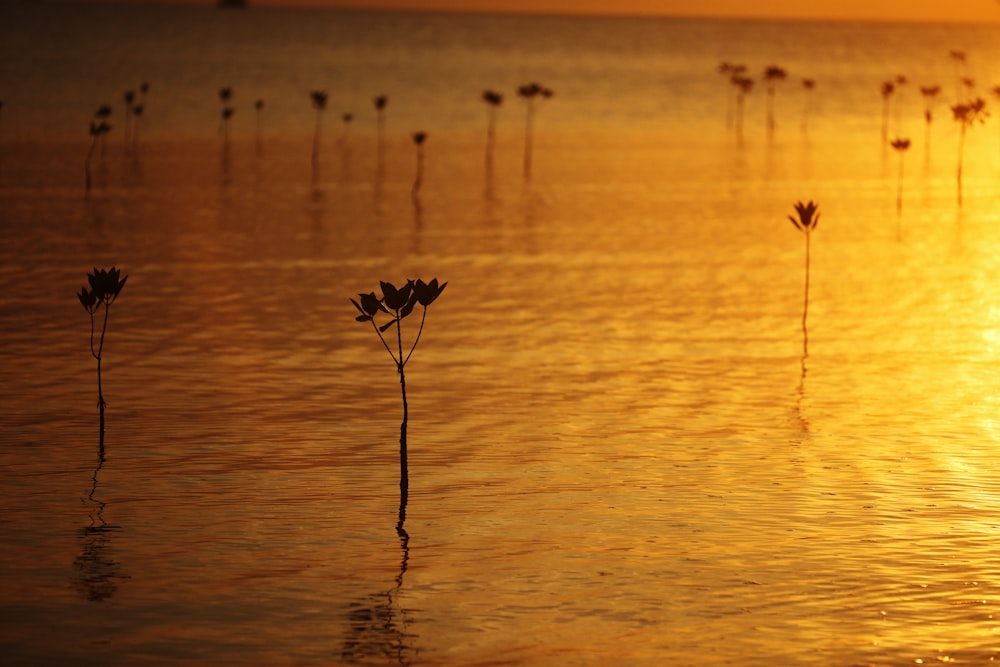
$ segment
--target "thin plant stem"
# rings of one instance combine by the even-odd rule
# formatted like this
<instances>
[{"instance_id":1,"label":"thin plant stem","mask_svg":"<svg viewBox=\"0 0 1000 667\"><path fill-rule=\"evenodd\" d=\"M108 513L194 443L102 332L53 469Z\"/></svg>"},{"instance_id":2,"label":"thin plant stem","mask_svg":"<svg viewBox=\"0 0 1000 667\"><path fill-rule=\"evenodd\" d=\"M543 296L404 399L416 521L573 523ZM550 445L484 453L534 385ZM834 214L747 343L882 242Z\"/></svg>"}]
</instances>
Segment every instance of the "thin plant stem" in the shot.
<instances>
[{"instance_id":1,"label":"thin plant stem","mask_svg":"<svg viewBox=\"0 0 1000 667\"><path fill-rule=\"evenodd\" d=\"M403 408L403 417L400 428L400 482L401 506L405 503L405 499L408 494L408 462L407 443L408 405L406 395L405 374L404 370L405 362L400 360L397 364L400 377L401 392ZM397 340L399 359L403 358L400 317L397 310L396 318Z\"/></svg>"},{"instance_id":2,"label":"thin plant stem","mask_svg":"<svg viewBox=\"0 0 1000 667\"><path fill-rule=\"evenodd\" d=\"M804 303L802 322L802 326L804 341L804 354L807 349L807 319L809 300L810 259L810 234L806 230L806 253L805 276Z\"/></svg>"}]
</instances>

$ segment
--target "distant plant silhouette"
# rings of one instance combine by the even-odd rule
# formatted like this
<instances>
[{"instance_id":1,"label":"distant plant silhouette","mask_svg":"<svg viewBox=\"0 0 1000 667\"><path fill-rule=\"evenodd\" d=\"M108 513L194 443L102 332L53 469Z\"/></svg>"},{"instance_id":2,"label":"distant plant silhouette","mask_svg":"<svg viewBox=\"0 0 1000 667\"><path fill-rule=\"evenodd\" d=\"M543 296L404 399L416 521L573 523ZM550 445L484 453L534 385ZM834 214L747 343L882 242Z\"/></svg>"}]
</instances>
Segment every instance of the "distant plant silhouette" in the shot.
<instances>
[{"instance_id":1,"label":"distant plant silhouette","mask_svg":"<svg viewBox=\"0 0 1000 667\"><path fill-rule=\"evenodd\" d=\"M420 339L426 318L427 307L437 299L448 283L439 284L436 278L427 283L421 280L409 280L400 288L396 288L392 283L380 281L382 297L377 297L374 292L359 295L359 300L350 299L360 314L355 319L359 322L371 322L375 332L395 364L400 380L403 408L403 417L400 429L400 458L401 474L400 479L401 507L405 507L408 489L407 425L408 421L408 408L405 379L405 367ZM418 330L408 351L404 354L401 321L411 314L418 303L423 310ZM395 326L395 353L383 334ZM389 318L387 322L380 324L375 319L381 315Z\"/></svg>"},{"instance_id":2,"label":"distant plant silhouette","mask_svg":"<svg viewBox=\"0 0 1000 667\"><path fill-rule=\"evenodd\" d=\"M486 152L486 161L488 164L492 163L495 141L495 130L497 110L502 104L503 100L503 94L499 92L491 90L487 90L482 93L482 98L489 108L488 115L487 137Z\"/></svg>"},{"instance_id":3,"label":"distant plant silhouette","mask_svg":"<svg viewBox=\"0 0 1000 667\"><path fill-rule=\"evenodd\" d=\"M895 77L894 109L895 123L895 129L897 133L901 131L902 122L901 113L903 105L902 96L908 83L908 78L904 75L900 74Z\"/></svg>"},{"instance_id":4,"label":"distant plant silhouette","mask_svg":"<svg viewBox=\"0 0 1000 667\"><path fill-rule=\"evenodd\" d=\"M802 128L803 132L808 132L808 126L812 111L813 92L816 84L815 80L811 78L804 78L802 81L802 85L805 92L805 101L802 119Z\"/></svg>"},{"instance_id":5,"label":"distant plant silhouette","mask_svg":"<svg viewBox=\"0 0 1000 667\"><path fill-rule=\"evenodd\" d=\"M326 107L328 97L326 91L320 90L310 92L310 97L313 107L316 111L316 117L313 146L312 157L313 168L317 165L320 147L322 115Z\"/></svg>"},{"instance_id":6,"label":"distant plant silhouette","mask_svg":"<svg viewBox=\"0 0 1000 667\"><path fill-rule=\"evenodd\" d=\"M534 82L519 86L518 95L526 101L526 119L523 169L525 179L530 179L531 175L534 113L536 108L535 100L539 98L547 99L553 96L553 90Z\"/></svg>"},{"instance_id":7,"label":"distant plant silhouette","mask_svg":"<svg viewBox=\"0 0 1000 667\"><path fill-rule=\"evenodd\" d=\"M385 118L388 101L387 95L383 94L373 98L373 102L376 112L377 122L378 160L379 168L381 171L381 167L384 157L384 145L385 123Z\"/></svg>"},{"instance_id":8,"label":"distant plant silhouette","mask_svg":"<svg viewBox=\"0 0 1000 667\"><path fill-rule=\"evenodd\" d=\"M819 218L818 205L812 201L805 204L800 201L793 205L798 218L788 215L789 219L796 228L804 233L806 245L804 302L803 307L802 325L804 348L806 354L808 337L807 330L807 319L809 300L810 274L810 238L818 223Z\"/></svg>"},{"instance_id":9,"label":"distant plant silhouette","mask_svg":"<svg viewBox=\"0 0 1000 667\"><path fill-rule=\"evenodd\" d=\"M90 192L92 184L91 169L91 162L92 156L98 144L102 139L103 136L110 132L111 126L103 120L96 122L92 120L90 124L89 132L92 139L85 161L85 186L86 192Z\"/></svg>"},{"instance_id":10,"label":"distant plant silhouette","mask_svg":"<svg viewBox=\"0 0 1000 667\"><path fill-rule=\"evenodd\" d=\"M987 115L985 101L981 98L977 98L968 102L951 106L954 119L960 123L960 134L958 150L957 175L958 206L961 207L963 202L962 179L963 174L964 146L967 129L973 126L975 122L984 123Z\"/></svg>"},{"instance_id":11,"label":"distant plant silhouette","mask_svg":"<svg viewBox=\"0 0 1000 667\"><path fill-rule=\"evenodd\" d=\"M354 117L353 113L346 112L341 115L342 127L342 134L340 140L340 144L346 147L349 137L349 130Z\"/></svg>"},{"instance_id":12,"label":"distant plant silhouette","mask_svg":"<svg viewBox=\"0 0 1000 667\"><path fill-rule=\"evenodd\" d=\"M752 91L754 84L754 80L748 77L741 75L733 75L731 82L737 92L736 99L736 131L739 144L743 145L743 136L745 97Z\"/></svg>"},{"instance_id":13,"label":"distant plant silhouette","mask_svg":"<svg viewBox=\"0 0 1000 667\"><path fill-rule=\"evenodd\" d=\"M933 104L940 92L941 88L937 85L931 86L921 86L920 91L924 101L925 137L925 155L929 157L930 137L930 130L933 119Z\"/></svg>"},{"instance_id":14,"label":"distant plant silhouette","mask_svg":"<svg viewBox=\"0 0 1000 667\"><path fill-rule=\"evenodd\" d=\"M424 157L423 146L428 135L422 131L413 133L412 138L416 147L417 159L415 180L412 189L412 194L416 195L422 185L424 165Z\"/></svg>"},{"instance_id":15,"label":"distant plant silhouette","mask_svg":"<svg viewBox=\"0 0 1000 667\"><path fill-rule=\"evenodd\" d=\"M726 124L727 128L733 127L734 117L735 88L731 85L734 78L739 76L743 76L747 69L745 65L732 63L727 61L723 61L718 65L717 72L725 78L727 87L726 104Z\"/></svg>"},{"instance_id":16,"label":"distant plant silhouette","mask_svg":"<svg viewBox=\"0 0 1000 667\"><path fill-rule=\"evenodd\" d=\"M233 97L233 92L231 87L224 87L219 89L218 93L222 106L220 118L219 134L222 136L225 146L228 147L230 131L230 120L236 109L230 104Z\"/></svg>"},{"instance_id":17,"label":"distant plant silhouette","mask_svg":"<svg viewBox=\"0 0 1000 667\"><path fill-rule=\"evenodd\" d=\"M899 154L899 162L897 188L897 213L901 213L902 209L902 188L904 168L904 157L905 153L909 148L911 144L910 139L897 137L889 143Z\"/></svg>"},{"instance_id":18,"label":"distant plant silhouette","mask_svg":"<svg viewBox=\"0 0 1000 667\"><path fill-rule=\"evenodd\" d=\"M91 288L83 287L77 296L85 310L89 313L91 322L90 347L92 355L97 361L98 402L100 417L100 433L101 451L103 456L103 446L106 403L103 396L101 368L102 356L109 317L110 307L118 297L129 276L121 277L118 269L114 266L109 270L94 268L93 273L88 273L88 282ZM95 315L103 308L104 312L100 337L95 347Z\"/></svg>"},{"instance_id":19,"label":"distant plant silhouette","mask_svg":"<svg viewBox=\"0 0 1000 667\"><path fill-rule=\"evenodd\" d=\"M949 57L954 64L956 80L956 99L963 99L963 83L967 78L965 73L967 62L967 56L964 50L953 49L949 51Z\"/></svg>"},{"instance_id":20,"label":"distant plant silhouette","mask_svg":"<svg viewBox=\"0 0 1000 667\"><path fill-rule=\"evenodd\" d=\"M883 145L888 142L889 124L889 118L890 114L892 97L895 90L895 84L890 81L884 81L881 87L881 94L883 102L882 115L882 141Z\"/></svg>"},{"instance_id":21,"label":"distant plant silhouette","mask_svg":"<svg viewBox=\"0 0 1000 667\"><path fill-rule=\"evenodd\" d=\"M126 90L123 95L124 105L124 120L125 124L124 131L124 141L126 149L130 147L132 143L131 112L136 95L133 90Z\"/></svg>"},{"instance_id":22,"label":"distant plant silhouette","mask_svg":"<svg viewBox=\"0 0 1000 667\"><path fill-rule=\"evenodd\" d=\"M101 105L95 112L94 116L98 124L102 123L107 123L112 113L112 108L108 105ZM102 156L106 153L106 138L107 132L101 134L100 140Z\"/></svg>"},{"instance_id":23,"label":"distant plant silhouette","mask_svg":"<svg viewBox=\"0 0 1000 667\"><path fill-rule=\"evenodd\" d=\"M259 98L254 101L255 117L255 146L256 154L260 155L263 149L262 132L263 111L265 106L265 99Z\"/></svg>"},{"instance_id":24,"label":"distant plant silhouette","mask_svg":"<svg viewBox=\"0 0 1000 667\"><path fill-rule=\"evenodd\" d=\"M773 132L776 127L776 123L774 105L777 83L787 78L787 72L782 67L775 65L771 65L766 68L764 72L763 77L767 85L767 127L769 132Z\"/></svg>"}]
</instances>

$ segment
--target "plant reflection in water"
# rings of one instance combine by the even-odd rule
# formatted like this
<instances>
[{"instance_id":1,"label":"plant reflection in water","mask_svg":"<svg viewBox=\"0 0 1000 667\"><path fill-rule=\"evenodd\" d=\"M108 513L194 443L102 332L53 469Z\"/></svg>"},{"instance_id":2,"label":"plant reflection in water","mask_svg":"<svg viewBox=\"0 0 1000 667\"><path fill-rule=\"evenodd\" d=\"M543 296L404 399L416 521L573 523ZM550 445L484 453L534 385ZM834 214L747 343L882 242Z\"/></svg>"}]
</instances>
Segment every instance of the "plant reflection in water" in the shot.
<instances>
[{"instance_id":1,"label":"plant reflection in water","mask_svg":"<svg viewBox=\"0 0 1000 667\"><path fill-rule=\"evenodd\" d=\"M76 531L82 544L81 554L74 559L73 585L87 601L100 602L110 599L116 592L120 583L129 579L128 575L122 573L122 565L112 557L113 551L111 547L112 535L121 532L121 527L109 524L104 517L106 503L97 497L100 473L105 462L103 446L98 451L98 462L92 474L92 483L89 493L84 501L89 507L89 525Z\"/></svg>"},{"instance_id":2,"label":"plant reflection in water","mask_svg":"<svg viewBox=\"0 0 1000 667\"><path fill-rule=\"evenodd\" d=\"M415 646L416 634L409 631L408 610L402 607L399 600L402 590L403 578L409 563L409 535L404 527L407 495L401 492L398 520L395 529L400 541L401 557L399 572L394 579L394 585L387 590L367 595L361 600L351 603L347 616L348 626L348 635L343 644L341 659L353 664L379 663L384 665L386 660L394 660L400 665L410 665L419 651Z\"/></svg>"}]
</instances>

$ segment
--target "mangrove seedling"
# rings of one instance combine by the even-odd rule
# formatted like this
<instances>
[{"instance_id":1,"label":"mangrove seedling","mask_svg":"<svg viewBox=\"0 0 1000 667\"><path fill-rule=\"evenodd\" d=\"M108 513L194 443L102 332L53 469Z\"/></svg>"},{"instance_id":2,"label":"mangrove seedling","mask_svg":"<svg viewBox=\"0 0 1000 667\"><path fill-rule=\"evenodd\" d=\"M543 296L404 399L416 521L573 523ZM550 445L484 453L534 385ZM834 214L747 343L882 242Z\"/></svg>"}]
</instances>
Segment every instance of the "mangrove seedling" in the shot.
<instances>
[{"instance_id":1,"label":"mangrove seedling","mask_svg":"<svg viewBox=\"0 0 1000 667\"><path fill-rule=\"evenodd\" d=\"M488 106L489 111L487 132L486 159L487 163L491 163L492 159L495 140L495 130L497 109L502 105L503 99L503 94L499 92L491 90L487 90L482 93L482 99Z\"/></svg>"},{"instance_id":2,"label":"mangrove seedling","mask_svg":"<svg viewBox=\"0 0 1000 667\"><path fill-rule=\"evenodd\" d=\"M116 300L127 280L128 276L121 277L118 269L114 266L109 270L94 268L93 273L88 273L89 289L83 286L77 296L85 310L89 313L91 321L90 352L97 362L98 404L100 416L100 435L103 448L103 443L106 403L103 397L101 367L103 350L109 318L110 307ZM100 336L95 345L95 315L103 308L102 326Z\"/></svg>"},{"instance_id":3,"label":"mangrove seedling","mask_svg":"<svg viewBox=\"0 0 1000 667\"><path fill-rule=\"evenodd\" d=\"M930 130L933 119L933 104L941 89L939 85L921 86L920 91L924 101L925 137L925 155L929 160L930 144Z\"/></svg>"},{"instance_id":4,"label":"mangrove seedling","mask_svg":"<svg viewBox=\"0 0 1000 667\"><path fill-rule=\"evenodd\" d=\"M882 140L884 145L888 140L888 129L892 95L895 90L895 85L892 81L887 81L882 84L880 92L883 100L882 117Z\"/></svg>"},{"instance_id":5,"label":"mangrove seedling","mask_svg":"<svg viewBox=\"0 0 1000 667\"><path fill-rule=\"evenodd\" d=\"M901 215L902 207L902 187L904 167L903 166L903 157L905 153L909 148L911 144L910 139L897 137L891 141L891 147L899 153L898 183L897 186L897 213Z\"/></svg>"},{"instance_id":6,"label":"mangrove seedling","mask_svg":"<svg viewBox=\"0 0 1000 667\"><path fill-rule=\"evenodd\" d=\"M218 92L219 99L222 104L221 117L219 129L219 134L224 138L224 143L228 144L229 134L229 121L235 110L230 104L233 96L233 92L231 87L221 87Z\"/></svg>"},{"instance_id":7,"label":"mangrove seedling","mask_svg":"<svg viewBox=\"0 0 1000 667\"><path fill-rule=\"evenodd\" d=\"M733 90L729 85L734 77L743 74L746 69L745 65L735 64L728 61L722 61L718 66L716 71L726 79L727 84L726 107L726 128L732 127L733 121L733 109L734 95Z\"/></svg>"},{"instance_id":8,"label":"mangrove seedling","mask_svg":"<svg viewBox=\"0 0 1000 667\"><path fill-rule=\"evenodd\" d=\"M964 80L967 80L966 72L967 58L966 51L953 49L949 51L949 57L954 64L956 80L956 99L962 99L962 88Z\"/></svg>"},{"instance_id":9,"label":"mangrove seedling","mask_svg":"<svg viewBox=\"0 0 1000 667\"><path fill-rule=\"evenodd\" d=\"M123 95L125 110L125 117L124 140L126 151L128 150L131 144L131 111L136 95L133 90L126 90Z\"/></svg>"},{"instance_id":10,"label":"mangrove seedling","mask_svg":"<svg viewBox=\"0 0 1000 667\"><path fill-rule=\"evenodd\" d=\"M350 126L354 118L354 114L350 112L346 112L341 115L342 127L342 133L339 142L341 146L346 147L349 139L349 132Z\"/></svg>"},{"instance_id":11,"label":"mangrove seedling","mask_svg":"<svg viewBox=\"0 0 1000 667\"><path fill-rule=\"evenodd\" d=\"M328 97L326 91L320 90L310 92L310 97L313 107L316 111L316 118L312 156L312 164L315 169L318 159L320 144L322 117L323 112L326 107Z\"/></svg>"},{"instance_id":12,"label":"mangrove seedling","mask_svg":"<svg viewBox=\"0 0 1000 667\"><path fill-rule=\"evenodd\" d=\"M736 131L739 144L742 146L743 142L743 126L745 102L746 95L752 91L754 84L754 80L748 77L738 74L734 74L731 79L731 83L737 91L736 100Z\"/></svg>"},{"instance_id":13,"label":"mangrove seedling","mask_svg":"<svg viewBox=\"0 0 1000 667\"><path fill-rule=\"evenodd\" d=\"M805 92L805 99L801 127L803 132L808 133L808 124L812 109L813 92L815 88L815 80L811 78L804 78L802 81L802 85Z\"/></svg>"},{"instance_id":14,"label":"mangrove seedling","mask_svg":"<svg viewBox=\"0 0 1000 667\"><path fill-rule=\"evenodd\" d=\"M418 192L422 184L423 177L424 157L423 146L427 137L426 133L421 131L413 133L412 138L416 147L417 157L415 180L412 189L412 194L415 196Z\"/></svg>"},{"instance_id":15,"label":"mangrove seedling","mask_svg":"<svg viewBox=\"0 0 1000 667\"><path fill-rule=\"evenodd\" d=\"M526 120L524 154L524 176L526 180L531 178L533 121L535 110L535 99L540 98L547 99L552 97L554 91L538 83L533 82L519 86L518 95L526 101Z\"/></svg>"},{"instance_id":16,"label":"mangrove seedling","mask_svg":"<svg viewBox=\"0 0 1000 667\"><path fill-rule=\"evenodd\" d=\"M817 226L819 218L818 204L810 200L806 205L800 201L793 205L798 217L788 216L793 225L805 235L806 250L805 261L805 277L804 300L802 322L804 354L807 348L807 317L809 301L810 271L810 236Z\"/></svg>"},{"instance_id":17,"label":"mangrove seedling","mask_svg":"<svg viewBox=\"0 0 1000 667\"><path fill-rule=\"evenodd\" d=\"M111 128L109 124L102 120L98 122L91 121L89 131L92 141L85 160L85 184L86 192L90 192L92 182L90 164L93 153L100 139L109 132Z\"/></svg>"},{"instance_id":18,"label":"mangrove seedling","mask_svg":"<svg viewBox=\"0 0 1000 667\"><path fill-rule=\"evenodd\" d=\"M966 130L976 122L984 123L987 115L985 108L986 102L981 98L977 98L968 102L951 106L955 121L960 122L960 134L958 150L957 176L958 204L960 208L963 201L962 190L963 159Z\"/></svg>"},{"instance_id":19,"label":"mangrove seedling","mask_svg":"<svg viewBox=\"0 0 1000 667\"><path fill-rule=\"evenodd\" d=\"M419 341L425 324L427 307L436 300L448 283L439 284L436 278L427 283L421 280L409 280L400 288L396 288L392 283L381 281L382 298L377 297L374 292L359 295L359 300L350 299L360 314L355 317L357 322L370 322L379 339L395 364L400 380L403 409L403 417L400 429L400 458L401 474L400 478L401 506L405 506L408 489L407 435L408 409L404 369ZM422 308L422 315L418 330L408 351L404 354L404 349L401 325L402 320L411 314L418 303ZM395 327L395 351L383 334ZM381 317L389 319L381 324L376 319Z\"/></svg>"},{"instance_id":20,"label":"mangrove seedling","mask_svg":"<svg viewBox=\"0 0 1000 667\"><path fill-rule=\"evenodd\" d=\"M385 110L388 103L388 96L383 94L373 98L373 104L376 110L377 122L377 145L379 172L381 168L384 158L384 143L385 121Z\"/></svg>"},{"instance_id":21,"label":"mangrove seedling","mask_svg":"<svg viewBox=\"0 0 1000 667\"><path fill-rule=\"evenodd\" d=\"M767 125L768 131L773 133L776 127L774 111L774 100L776 92L776 86L779 81L784 81L787 77L787 73L782 67L775 65L771 65L766 68L764 72L763 77L767 85Z\"/></svg>"},{"instance_id":22,"label":"mangrove seedling","mask_svg":"<svg viewBox=\"0 0 1000 667\"><path fill-rule=\"evenodd\" d=\"M259 98L254 101L255 117L255 151L258 156L262 153L263 144L262 139L262 119L265 103L263 99Z\"/></svg>"}]
</instances>

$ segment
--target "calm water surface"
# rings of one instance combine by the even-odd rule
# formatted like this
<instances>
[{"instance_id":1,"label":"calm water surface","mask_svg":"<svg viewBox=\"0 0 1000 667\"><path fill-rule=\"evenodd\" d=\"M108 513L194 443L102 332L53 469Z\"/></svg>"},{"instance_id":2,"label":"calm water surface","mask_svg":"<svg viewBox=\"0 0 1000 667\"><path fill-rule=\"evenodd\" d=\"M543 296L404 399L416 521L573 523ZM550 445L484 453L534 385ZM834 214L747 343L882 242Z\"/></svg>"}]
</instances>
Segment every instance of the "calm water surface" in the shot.
<instances>
[{"instance_id":1,"label":"calm water surface","mask_svg":"<svg viewBox=\"0 0 1000 667\"><path fill-rule=\"evenodd\" d=\"M341 143L332 121L317 170L309 165L312 117L305 105L298 131L268 133L261 155L246 132L234 137L227 160L214 130L163 110L135 155L124 155L120 134L94 162L95 188L83 193L84 141L16 134L6 121L0 164L0 258L10 280L0 296L0 483L3 489L0 647L8 664L502 665L985 664L1000 651L997 465L1000 332L997 120L972 129L965 157L965 206L957 208L954 176L957 130L941 111L929 153L921 138L906 156L902 213L896 213L897 156L880 150L877 91L868 116L825 108L805 135L795 114L770 142L760 131L761 107L742 147L726 128L723 106L682 95L701 129L617 113L604 124L557 93L604 79L590 72L582 79L551 79L558 96L538 114L533 179L521 177L521 108L510 100L491 169L484 164L484 110L451 131L431 125L423 188L412 197L415 157L402 119L387 136L381 167L370 117ZM397 534L399 385L392 363L369 328L356 322L349 298L386 280L447 279L408 368L410 483L404 538ZM94 360L88 354L89 322L74 296L92 267L114 264L130 278L111 314L103 368L107 409L106 460L99 459ZM823 217L813 238L807 355L801 330L805 240L785 219L798 199L819 200ZM717 45L705 68L685 74L725 100L713 66L730 55ZM611 70L631 69L639 56L595 51L580 57ZM569 72L562 50L524 56ZM437 61L472 47L457 29ZM423 30L462 19L429 16ZM584 37L602 25L581 22Z\"/></svg>"}]
</instances>

